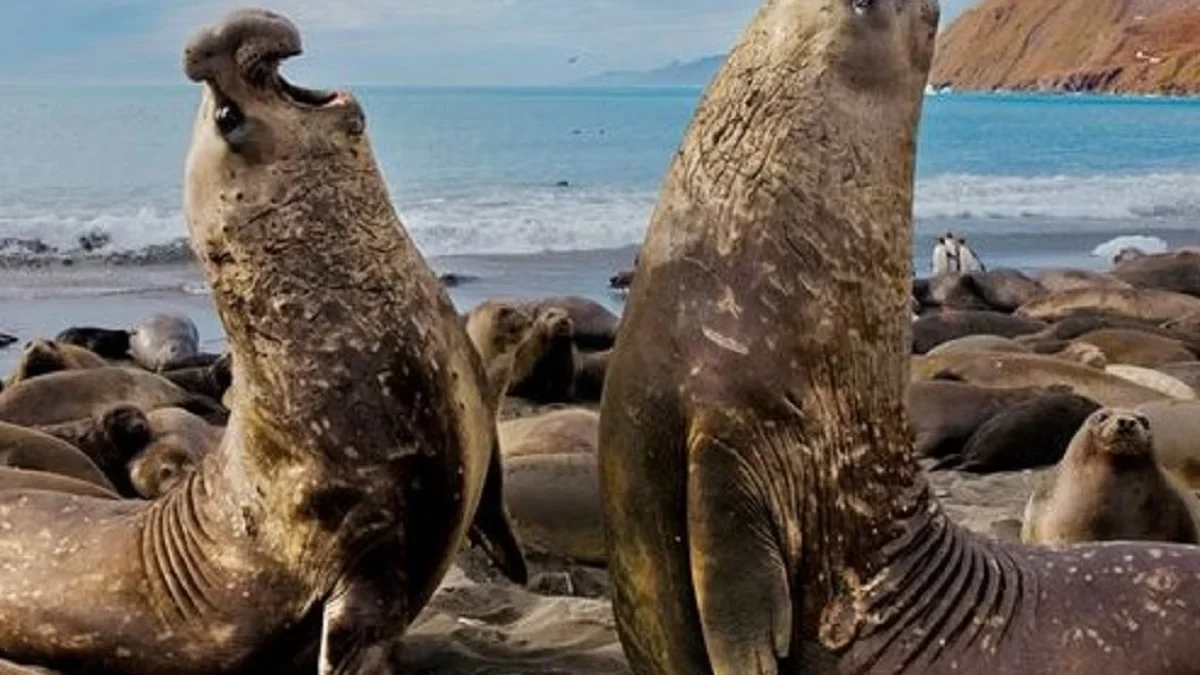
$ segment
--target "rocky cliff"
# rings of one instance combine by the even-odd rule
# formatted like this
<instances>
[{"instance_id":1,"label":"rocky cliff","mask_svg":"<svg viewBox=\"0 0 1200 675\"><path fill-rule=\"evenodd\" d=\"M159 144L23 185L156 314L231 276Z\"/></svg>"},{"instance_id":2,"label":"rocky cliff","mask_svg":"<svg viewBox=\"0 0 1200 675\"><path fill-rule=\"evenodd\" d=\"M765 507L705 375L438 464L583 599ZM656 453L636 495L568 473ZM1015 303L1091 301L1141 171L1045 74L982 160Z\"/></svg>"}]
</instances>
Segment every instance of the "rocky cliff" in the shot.
<instances>
[{"instance_id":1,"label":"rocky cliff","mask_svg":"<svg viewBox=\"0 0 1200 675\"><path fill-rule=\"evenodd\" d=\"M986 0L961 14L941 34L930 80L935 87L951 86L958 90L990 90L994 89L1191 94L1200 93L1200 0Z\"/></svg>"}]
</instances>

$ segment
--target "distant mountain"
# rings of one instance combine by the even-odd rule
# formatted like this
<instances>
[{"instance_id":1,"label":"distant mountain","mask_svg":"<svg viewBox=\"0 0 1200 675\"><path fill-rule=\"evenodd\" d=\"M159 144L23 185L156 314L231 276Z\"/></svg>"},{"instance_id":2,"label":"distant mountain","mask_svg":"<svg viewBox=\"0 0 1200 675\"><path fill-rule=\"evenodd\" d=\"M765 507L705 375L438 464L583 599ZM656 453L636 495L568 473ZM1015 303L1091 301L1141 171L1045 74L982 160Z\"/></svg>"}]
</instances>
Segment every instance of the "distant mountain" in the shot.
<instances>
[{"instance_id":1,"label":"distant mountain","mask_svg":"<svg viewBox=\"0 0 1200 675\"><path fill-rule=\"evenodd\" d=\"M608 71L576 81L575 85L583 86L706 86L726 59L724 55L716 55L687 62L674 61L666 66L644 71Z\"/></svg>"},{"instance_id":2,"label":"distant mountain","mask_svg":"<svg viewBox=\"0 0 1200 675\"><path fill-rule=\"evenodd\" d=\"M985 90L998 89L1137 93L1200 94L1200 0L986 0L959 15L939 38L930 81L936 87L950 86L957 90Z\"/></svg>"}]
</instances>

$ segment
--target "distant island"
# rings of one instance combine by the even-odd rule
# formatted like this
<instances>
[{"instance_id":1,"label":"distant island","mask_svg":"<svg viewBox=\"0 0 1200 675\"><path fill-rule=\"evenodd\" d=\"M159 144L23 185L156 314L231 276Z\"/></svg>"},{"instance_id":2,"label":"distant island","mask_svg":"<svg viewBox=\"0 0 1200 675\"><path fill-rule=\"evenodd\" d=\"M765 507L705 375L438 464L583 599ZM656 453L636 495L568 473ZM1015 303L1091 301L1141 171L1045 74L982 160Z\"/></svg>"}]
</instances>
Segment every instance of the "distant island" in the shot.
<instances>
[{"instance_id":1,"label":"distant island","mask_svg":"<svg viewBox=\"0 0 1200 675\"><path fill-rule=\"evenodd\" d=\"M1009 90L1159 94L1200 94L1200 0L986 0L959 15L939 37L930 82L934 89L975 90Z\"/></svg>"},{"instance_id":2,"label":"distant island","mask_svg":"<svg viewBox=\"0 0 1200 675\"><path fill-rule=\"evenodd\" d=\"M725 55L715 55L687 62L675 61L665 66L650 70L638 71L631 70L607 71L573 82L577 86L695 86L702 87L707 85L725 60Z\"/></svg>"}]
</instances>

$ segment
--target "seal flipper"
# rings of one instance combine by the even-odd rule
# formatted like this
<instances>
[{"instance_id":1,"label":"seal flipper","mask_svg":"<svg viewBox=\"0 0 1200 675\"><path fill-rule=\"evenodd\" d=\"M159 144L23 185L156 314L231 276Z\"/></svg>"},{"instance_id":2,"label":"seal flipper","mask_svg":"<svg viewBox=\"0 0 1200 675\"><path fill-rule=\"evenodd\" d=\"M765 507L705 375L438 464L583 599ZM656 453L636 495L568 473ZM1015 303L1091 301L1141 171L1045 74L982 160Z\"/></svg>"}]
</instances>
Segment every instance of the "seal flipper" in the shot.
<instances>
[{"instance_id":1,"label":"seal flipper","mask_svg":"<svg viewBox=\"0 0 1200 675\"><path fill-rule=\"evenodd\" d=\"M324 606L317 675L391 675L390 656L393 643L401 636L412 616L406 616L408 602L405 595L402 573L395 563L403 559L401 547L395 540L378 545L359 560L352 571L338 582Z\"/></svg>"},{"instance_id":2,"label":"seal flipper","mask_svg":"<svg viewBox=\"0 0 1200 675\"><path fill-rule=\"evenodd\" d=\"M746 464L717 440L708 438L692 444L687 492L688 537L694 590L702 630L713 675L776 675L780 670L779 662L789 656L793 633L793 601L773 514L763 495L754 494L744 474Z\"/></svg>"},{"instance_id":3,"label":"seal flipper","mask_svg":"<svg viewBox=\"0 0 1200 675\"><path fill-rule=\"evenodd\" d=\"M498 437L494 443L484 487L469 535L470 541L483 549L506 577L515 583L525 585L528 581L528 572L526 560L517 539L505 505L503 493L503 469Z\"/></svg>"}]
</instances>

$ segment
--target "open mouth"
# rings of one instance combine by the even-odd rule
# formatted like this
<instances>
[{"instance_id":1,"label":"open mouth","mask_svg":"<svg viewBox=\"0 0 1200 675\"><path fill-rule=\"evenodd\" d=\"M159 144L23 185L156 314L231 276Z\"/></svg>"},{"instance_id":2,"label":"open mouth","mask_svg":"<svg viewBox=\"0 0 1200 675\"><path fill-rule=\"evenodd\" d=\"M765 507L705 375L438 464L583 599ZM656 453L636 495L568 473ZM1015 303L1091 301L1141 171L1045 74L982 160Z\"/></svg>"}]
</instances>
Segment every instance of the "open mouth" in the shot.
<instances>
[{"instance_id":1,"label":"open mouth","mask_svg":"<svg viewBox=\"0 0 1200 675\"><path fill-rule=\"evenodd\" d=\"M338 94L332 91L303 88L288 82L277 70L275 75L280 91L292 102L299 105L311 107L323 107L328 105L338 98Z\"/></svg>"},{"instance_id":2,"label":"open mouth","mask_svg":"<svg viewBox=\"0 0 1200 675\"><path fill-rule=\"evenodd\" d=\"M297 55L299 51L266 54L251 65L245 72L247 78L252 85L263 88L274 88L288 101L299 106L318 108L326 106L338 99L338 93L334 91L304 88L289 82L280 72L281 65L284 60Z\"/></svg>"}]
</instances>

